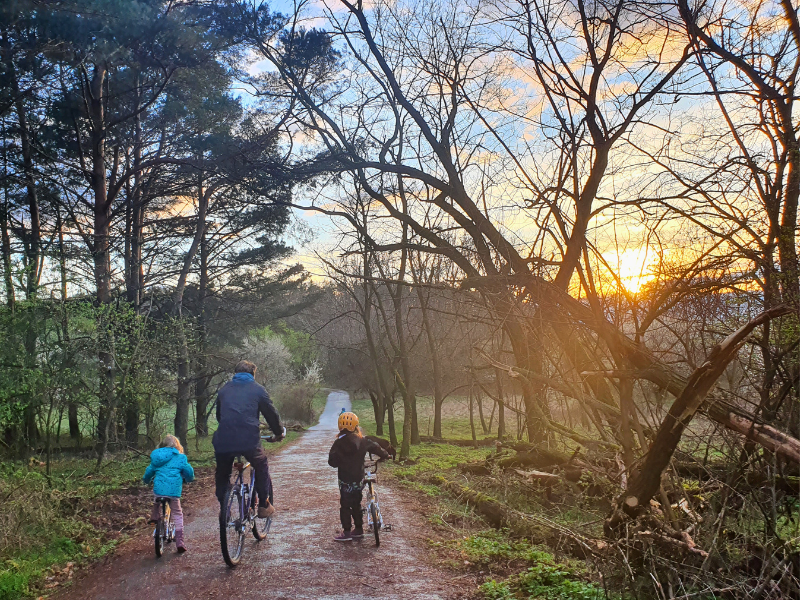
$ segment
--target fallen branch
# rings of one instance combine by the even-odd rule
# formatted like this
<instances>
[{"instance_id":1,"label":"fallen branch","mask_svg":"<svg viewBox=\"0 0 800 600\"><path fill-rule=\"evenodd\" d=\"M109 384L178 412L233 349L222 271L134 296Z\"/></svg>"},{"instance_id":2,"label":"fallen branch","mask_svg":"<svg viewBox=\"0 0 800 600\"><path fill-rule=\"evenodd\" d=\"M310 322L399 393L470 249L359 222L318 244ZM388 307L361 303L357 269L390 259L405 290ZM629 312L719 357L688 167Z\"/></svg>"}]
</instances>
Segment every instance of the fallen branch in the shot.
<instances>
[{"instance_id":1,"label":"fallen branch","mask_svg":"<svg viewBox=\"0 0 800 600\"><path fill-rule=\"evenodd\" d=\"M560 481L561 477L555 474L545 472L536 470L526 471L518 469L514 469L514 472L523 477L527 479L531 479L546 482L553 482Z\"/></svg>"},{"instance_id":2,"label":"fallen branch","mask_svg":"<svg viewBox=\"0 0 800 600\"><path fill-rule=\"evenodd\" d=\"M606 522L606 532L609 534L617 529L624 520L626 515L635 518L648 506L650 501L660 488L662 473L671 460L684 431L695 415L716 382L747 338L754 329L774 318L792 312L789 307L783 306L766 311L726 337L722 342L713 348L705 362L693 372L683 390L672 405L660 426L648 451L641 469L631 480L625 493L617 499L613 510Z\"/></svg>"}]
</instances>

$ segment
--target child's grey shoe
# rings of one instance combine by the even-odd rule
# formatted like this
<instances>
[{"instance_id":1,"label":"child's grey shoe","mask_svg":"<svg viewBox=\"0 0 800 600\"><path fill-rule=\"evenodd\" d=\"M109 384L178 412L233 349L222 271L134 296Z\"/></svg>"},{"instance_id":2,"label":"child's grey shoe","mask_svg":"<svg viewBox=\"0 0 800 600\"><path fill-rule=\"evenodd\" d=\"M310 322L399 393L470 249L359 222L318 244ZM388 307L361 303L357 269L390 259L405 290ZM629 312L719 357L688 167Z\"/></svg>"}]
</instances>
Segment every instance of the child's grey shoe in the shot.
<instances>
[{"instance_id":1,"label":"child's grey shoe","mask_svg":"<svg viewBox=\"0 0 800 600\"><path fill-rule=\"evenodd\" d=\"M352 531L351 535L351 539L360 539L364 537L364 535L363 528L356 528Z\"/></svg>"}]
</instances>

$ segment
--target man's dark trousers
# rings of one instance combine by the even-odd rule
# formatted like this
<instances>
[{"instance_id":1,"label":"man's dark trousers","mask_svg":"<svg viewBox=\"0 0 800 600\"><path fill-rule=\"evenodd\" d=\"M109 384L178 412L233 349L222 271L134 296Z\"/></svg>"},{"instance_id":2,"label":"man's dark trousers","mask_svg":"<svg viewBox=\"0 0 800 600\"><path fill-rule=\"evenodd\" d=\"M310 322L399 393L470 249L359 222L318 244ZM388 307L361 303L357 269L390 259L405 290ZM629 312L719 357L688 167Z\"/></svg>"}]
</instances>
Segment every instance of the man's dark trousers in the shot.
<instances>
[{"instance_id":1,"label":"man's dark trousers","mask_svg":"<svg viewBox=\"0 0 800 600\"><path fill-rule=\"evenodd\" d=\"M222 504L229 484L233 462L236 456L242 456L250 463L255 472L255 485L261 507L266 505L264 499L268 498L270 503L274 503L272 486L268 466L267 456L262 447L259 446L249 451L234 453L215 454L216 460L216 468L215 481L217 498Z\"/></svg>"}]
</instances>

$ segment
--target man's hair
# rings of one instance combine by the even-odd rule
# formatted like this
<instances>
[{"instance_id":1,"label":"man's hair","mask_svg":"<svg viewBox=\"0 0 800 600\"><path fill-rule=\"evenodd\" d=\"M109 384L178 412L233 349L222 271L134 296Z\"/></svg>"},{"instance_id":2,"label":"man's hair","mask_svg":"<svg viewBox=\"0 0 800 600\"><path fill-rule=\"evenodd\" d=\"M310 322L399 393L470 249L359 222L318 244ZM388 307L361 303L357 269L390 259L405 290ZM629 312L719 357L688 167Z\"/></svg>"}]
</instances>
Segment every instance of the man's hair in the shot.
<instances>
[{"instance_id":1,"label":"man's hair","mask_svg":"<svg viewBox=\"0 0 800 600\"><path fill-rule=\"evenodd\" d=\"M244 360L240 360L236 365L234 371L236 373L248 373L254 375L256 371L256 365L250 361Z\"/></svg>"}]
</instances>

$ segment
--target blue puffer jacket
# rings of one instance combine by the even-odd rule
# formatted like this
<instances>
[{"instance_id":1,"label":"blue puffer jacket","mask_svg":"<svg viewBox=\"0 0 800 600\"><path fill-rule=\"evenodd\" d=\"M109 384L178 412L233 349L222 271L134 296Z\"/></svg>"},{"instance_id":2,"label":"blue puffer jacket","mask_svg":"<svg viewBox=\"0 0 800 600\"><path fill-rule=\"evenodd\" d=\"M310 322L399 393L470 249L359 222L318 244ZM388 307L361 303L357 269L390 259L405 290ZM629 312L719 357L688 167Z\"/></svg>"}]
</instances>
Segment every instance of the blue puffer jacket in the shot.
<instances>
[{"instance_id":1,"label":"blue puffer jacket","mask_svg":"<svg viewBox=\"0 0 800 600\"><path fill-rule=\"evenodd\" d=\"M146 484L154 479L154 494L160 496L181 497L183 481L189 482L194 479L194 472L185 455L180 453L176 448L167 447L154 450L150 455L151 461L144 474L143 480Z\"/></svg>"}]
</instances>

